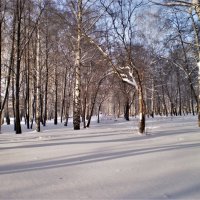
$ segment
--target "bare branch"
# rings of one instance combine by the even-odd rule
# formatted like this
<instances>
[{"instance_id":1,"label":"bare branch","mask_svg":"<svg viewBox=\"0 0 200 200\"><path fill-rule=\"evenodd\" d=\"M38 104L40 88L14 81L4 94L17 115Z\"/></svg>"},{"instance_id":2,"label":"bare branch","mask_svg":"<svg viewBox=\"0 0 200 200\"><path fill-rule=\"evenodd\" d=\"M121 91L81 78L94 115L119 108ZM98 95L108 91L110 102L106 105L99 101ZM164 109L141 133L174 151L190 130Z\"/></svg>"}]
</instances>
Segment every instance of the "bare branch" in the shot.
<instances>
[{"instance_id":1,"label":"bare branch","mask_svg":"<svg viewBox=\"0 0 200 200\"><path fill-rule=\"evenodd\" d=\"M169 1L171 2L162 3L155 1L150 0L148 1L157 5L168 6L180 6L189 7L199 5L196 3L192 3L184 1L179 1L173 2Z\"/></svg>"}]
</instances>

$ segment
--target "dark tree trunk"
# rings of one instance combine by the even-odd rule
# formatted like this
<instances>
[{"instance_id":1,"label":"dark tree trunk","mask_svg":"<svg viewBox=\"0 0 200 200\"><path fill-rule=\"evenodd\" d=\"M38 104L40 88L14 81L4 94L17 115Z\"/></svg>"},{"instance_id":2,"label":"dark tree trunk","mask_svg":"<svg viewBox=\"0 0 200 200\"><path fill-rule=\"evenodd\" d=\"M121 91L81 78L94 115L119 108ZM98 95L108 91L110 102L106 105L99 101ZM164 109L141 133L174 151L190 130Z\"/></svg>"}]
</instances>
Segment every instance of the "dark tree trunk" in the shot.
<instances>
[{"instance_id":1,"label":"dark tree trunk","mask_svg":"<svg viewBox=\"0 0 200 200\"><path fill-rule=\"evenodd\" d=\"M43 126L46 126L47 116L47 108L48 94L48 78L49 74L48 69L48 62L46 57L46 76L45 85L45 89L44 104L44 115Z\"/></svg>"},{"instance_id":2,"label":"dark tree trunk","mask_svg":"<svg viewBox=\"0 0 200 200\"><path fill-rule=\"evenodd\" d=\"M155 87L154 80L152 80L152 87L151 100L151 113L150 114L153 119L154 117L154 110L155 104L154 106L155 92Z\"/></svg>"},{"instance_id":3,"label":"dark tree trunk","mask_svg":"<svg viewBox=\"0 0 200 200\"><path fill-rule=\"evenodd\" d=\"M82 117L83 127L86 128L86 104L87 100L86 96L87 92L85 90L85 93L83 99L82 113Z\"/></svg>"},{"instance_id":4,"label":"dark tree trunk","mask_svg":"<svg viewBox=\"0 0 200 200\"><path fill-rule=\"evenodd\" d=\"M27 57L28 55L27 66L26 81L26 85L27 83L26 88L26 120L27 124L25 125L27 125L27 129L31 128L30 127L30 94L29 90L30 86L29 79L30 66L29 53L29 47L28 50Z\"/></svg>"},{"instance_id":5,"label":"dark tree trunk","mask_svg":"<svg viewBox=\"0 0 200 200\"><path fill-rule=\"evenodd\" d=\"M65 116L65 121L64 126L67 126L68 125L69 113L70 106L71 96L72 91L73 90L69 89L69 93L68 98L66 103ZM69 87L71 88L70 85Z\"/></svg>"},{"instance_id":6,"label":"dark tree trunk","mask_svg":"<svg viewBox=\"0 0 200 200\"><path fill-rule=\"evenodd\" d=\"M10 121L9 108L8 104L9 100L9 94L8 94L6 102L6 121L7 125L10 125Z\"/></svg>"},{"instance_id":7,"label":"dark tree trunk","mask_svg":"<svg viewBox=\"0 0 200 200\"><path fill-rule=\"evenodd\" d=\"M55 95L54 110L54 123L56 126L58 122L57 117L57 110L58 104L57 106L58 102L58 93L57 95L58 91L58 85L57 80L58 82L57 77L57 68L55 68Z\"/></svg>"},{"instance_id":8,"label":"dark tree trunk","mask_svg":"<svg viewBox=\"0 0 200 200\"><path fill-rule=\"evenodd\" d=\"M14 65L13 67L12 70L13 68L12 73L12 107L13 111L14 123L14 131L16 131L16 122L15 124L16 120L14 119L16 119L15 115L16 117L15 112L15 88L14 73Z\"/></svg>"},{"instance_id":9,"label":"dark tree trunk","mask_svg":"<svg viewBox=\"0 0 200 200\"><path fill-rule=\"evenodd\" d=\"M129 100L128 97L125 103L124 110L124 117L128 122L129 120L129 111L130 109Z\"/></svg>"},{"instance_id":10,"label":"dark tree trunk","mask_svg":"<svg viewBox=\"0 0 200 200\"><path fill-rule=\"evenodd\" d=\"M48 87L49 71L48 61L49 59L49 43L48 45L49 41L48 36L49 36L48 23L48 18L46 15L46 21L47 25L46 26L46 30L45 45L46 45L45 52L45 66L46 70L45 81L45 85L44 100L44 113L43 126L46 126L47 116L47 108L48 92Z\"/></svg>"},{"instance_id":11,"label":"dark tree trunk","mask_svg":"<svg viewBox=\"0 0 200 200\"><path fill-rule=\"evenodd\" d=\"M100 123L100 113L101 107L103 102L101 102L98 107L98 114L97 123Z\"/></svg>"},{"instance_id":12,"label":"dark tree trunk","mask_svg":"<svg viewBox=\"0 0 200 200\"><path fill-rule=\"evenodd\" d=\"M139 103L139 133L143 134L145 131L145 110L144 101L142 87L141 85L138 89Z\"/></svg>"},{"instance_id":13,"label":"dark tree trunk","mask_svg":"<svg viewBox=\"0 0 200 200\"><path fill-rule=\"evenodd\" d=\"M36 99L35 101L36 97L36 89L34 85L34 96L32 102L32 116L30 122L31 122L30 126L31 130L33 128L33 124L35 117L36 113L35 115L36 111L36 104L35 106L36 102ZM35 83L34 84L35 86Z\"/></svg>"},{"instance_id":14,"label":"dark tree trunk","mask_svg":"<svg viewBox=\"0 0 200 200\"><path fill-rule=\"evenodd\" d=\"M89 127L91 122L91 119L93 114L95 103L96 98L95 97L92 101L91 109L88 117L87 126L85 127Z\"/></svg>"},{"instance_id":15,"label":"dark tree trunk","mask_svg":"<svg viewBox=\"0 0 200 200\"><path fill-rule=\"evenodd\" d=\"M15 120L16 130L16 134L20 134L22 133L21 129L20 116L20 68L21 62L20 51L21 45L20 47L21 39L21 20L22 16L21 1L19 0L17 0L16 14L17 18L17 52L16 70L15 75L15 113L16 117Z\"/></svg>"}]
</instances>

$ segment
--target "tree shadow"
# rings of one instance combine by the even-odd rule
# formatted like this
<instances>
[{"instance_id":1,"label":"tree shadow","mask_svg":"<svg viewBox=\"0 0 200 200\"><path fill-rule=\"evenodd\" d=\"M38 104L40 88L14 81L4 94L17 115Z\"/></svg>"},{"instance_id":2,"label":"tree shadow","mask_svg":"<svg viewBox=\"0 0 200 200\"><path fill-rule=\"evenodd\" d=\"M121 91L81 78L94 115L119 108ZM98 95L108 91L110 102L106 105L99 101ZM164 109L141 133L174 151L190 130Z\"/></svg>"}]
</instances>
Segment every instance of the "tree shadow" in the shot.
<instances>
[{"instance_id":1,"label":"tree shadow","mask_svg":"<svg viewBox=\"0 0 200 200\"><path fill-rule=\"evenodd\" d=\"M199 129L197 128L195 129L178 129L180 130L173 129L169 130L155 131L155 133L146 135L138 135L136 136L135 134L127 133L127 129L124 133L120 133L124 130L120 129L117 131L118 130L109 131L109 134L105 134L105 132L103 132L91 133L83 136L65 137L50 139L45 139L45 136L41 135L39 136L44 137L44 140L39 140L40 143L34 144L29 144L16 146L6 147L0 147L0 150L13 149L19 149L26 148L24 149L31 148L35 148L53 146L67 145L84 144L91 144L110 143L125 142L138 141L152 139L158 138L160 137L181 135L186 134L199 133ZM105 137L113 136L117 136L115 135L119 135L123 136L117 139L116 138L112 139L112 138L108 139ZM69 141L71 140L75 139L73 140L80 139L84 139L81 141ZM98 140L91 140L89 139L94 139L92 138L101 138ZM104 135L102 134L100 133L104 133ZM38 140L35 141L36 142L38 142ZM34 141L30 141L33 142L34 142Z\"/></svg>"},{"instance_id":2,"label":"tree shadow","mask_svg":"<svg viewBox=\"0 0 200 200\"><path fill-rule=\"evenodd\" d=\"M72 166L98 162L107 161L121 158L132 157L140 155L143 155L155 153L159 153L169 151L175 151L188 148L198 148L200 147L200 143L193 143L189 144L185 144L167 145L159 147L144 148L127 150L122 151L112 152L96 153L92 152L88 154L76 157L66 158L54 160L42 161L44 160L31 162L12 165L4 165L0 166L0 174L7 174L20 173L24 172L41 170Z\"/></svg>"},{"instance_id":3,"label":"tree shadow","mask_svg":"<svg viewBox=\"0 0 200 200\"><path fill-rule=\"evenodd\" d=\"M80 136L76 136L75 133L73 137L69 137L69 135L65 134L61 135L56 135L56 132L53 137L52 135L38 134L37 136L35 135L32 137L27 138L19 140L17 138L17 141L9 141L13 139L14 138L9 138L0 140L0 144L16 144L24 142L22 143L27 143L34 142L35 139L43 138L41 139L44 139L40 141L44 141L48 142L53 141L61 141L66 140L81 139L90 138L105 137L110 136L123 135L120 133L116 133L116 129L115 131L109 131L109 133L102 132L94 133L90 133L86 135ZM4 147L6 148L0 147L0 150L12 148L17 148L18 146L14 147ZM18 147L23 148L23 146L20 146ZM25 146L28 148L29 145ZM64 137L62 136L64 135ZM99 135L100 134L102 135Z\"/></svg>"}]
</instances>

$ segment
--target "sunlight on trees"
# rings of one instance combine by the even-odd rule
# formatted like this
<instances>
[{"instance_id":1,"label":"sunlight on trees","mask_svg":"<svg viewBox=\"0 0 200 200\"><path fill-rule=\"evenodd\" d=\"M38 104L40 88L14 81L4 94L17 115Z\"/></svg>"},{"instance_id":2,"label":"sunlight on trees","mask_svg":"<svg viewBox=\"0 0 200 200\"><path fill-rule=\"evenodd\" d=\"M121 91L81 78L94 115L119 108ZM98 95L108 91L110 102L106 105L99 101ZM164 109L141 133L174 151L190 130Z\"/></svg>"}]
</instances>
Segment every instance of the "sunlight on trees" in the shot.
<instances>
[{"instance_id":1,"label":"sunlight on trees","mask_svg":"<svg viewBox=\"0 0 200 200\"><path fill-rule=\"evenodd\" d=\"M125 1L101 0L94 1L82 0L40 0L36 1L30 0L0 0L0 26L1 30L0 37L0 80L0 128L3 123L10 124L10 118L14 118L16 135L21 133L21 120L25 121L27 128L35 128L38 133L41 125L46 126L48 120L54 119L54 124L62 123L67 127L69 118L73 118L73 127L76 131L82 128L90 127L92 115L97 115L100 124L100 114L116 118L123 117L127 120L134 116L138 118L138 133L145 134L145 118L157 115L172 116L193 114L198 116L198 123L200 127L200 67L199 62L200 58L199 35L200 1L139 1L129 0Z\"/></svg>"}]
</instances>

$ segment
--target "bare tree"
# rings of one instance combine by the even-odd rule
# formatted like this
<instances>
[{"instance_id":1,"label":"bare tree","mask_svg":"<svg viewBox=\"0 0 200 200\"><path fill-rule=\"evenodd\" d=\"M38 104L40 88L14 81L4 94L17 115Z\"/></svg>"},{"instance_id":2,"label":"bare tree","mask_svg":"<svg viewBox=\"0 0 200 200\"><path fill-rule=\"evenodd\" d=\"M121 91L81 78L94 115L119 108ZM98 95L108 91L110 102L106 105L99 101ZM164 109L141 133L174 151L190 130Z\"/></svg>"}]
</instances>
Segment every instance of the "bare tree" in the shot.
<instances>
[{"instance_id":1,"label":"bare tree","mask_svg":"<svg viewBox=\"0 0 200 200\"><path fill-rule=\"evenodd\" d=\"M75 59L75 80L74 93L73 112L73 120L74 130L79 130L80 128L80 114L81 116L80 94L81 68L81 47L82 29L82 13L83 9L82 0L78 0L77 11L77 30L76 34L77 36L76 40Z\"/></svg>"},{"instance_id":2,"label":"bare tree","mask_svg":"<svg viewBox=\"0 0 200 200\"><path fill-rule=\"evenodd\" d=\"M186 1L182 0L184 1L179 1L173 2L175 1L171 1L164 3L159 3L155 1L149 1L151 2L158 5L173 7L175 6L182 7L186 7L195 11L198 18L200 21L200 1L198 0L191 0L190 2ZM198 101L198 125L200 128L200 66L199 62L200 58L200 50L199 39L197 36L195 42L195 46L197 49L197 55L198 59L197 60L197 65L199 73L198 74L198 89L199 87L198 94L199 92ZM196 29L196 26L193 27Z\"/></svg>"}]
</instances>

